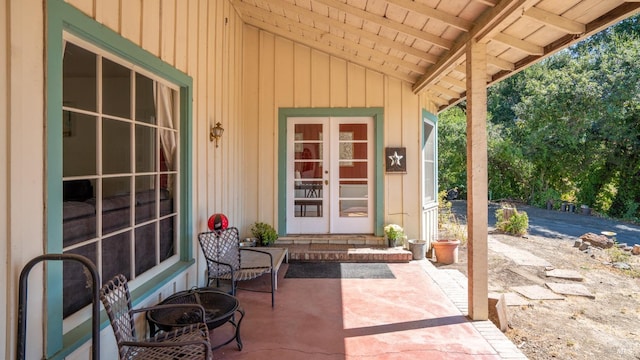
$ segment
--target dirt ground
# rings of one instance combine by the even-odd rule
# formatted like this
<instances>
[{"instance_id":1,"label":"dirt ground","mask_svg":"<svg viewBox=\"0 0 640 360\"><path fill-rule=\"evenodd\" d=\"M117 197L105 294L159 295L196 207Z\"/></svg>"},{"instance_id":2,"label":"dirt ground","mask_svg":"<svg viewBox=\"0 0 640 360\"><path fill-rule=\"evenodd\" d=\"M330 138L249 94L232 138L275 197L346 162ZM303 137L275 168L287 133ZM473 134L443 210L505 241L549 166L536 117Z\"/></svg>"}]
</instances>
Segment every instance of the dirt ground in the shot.
<instances>
[{"instance_id":1,"label":"dirt ground","mask_svg":"<svg viewBox=\"0 0 640 360\"><path fill-rule=\"evenodd\" d=\"M548 238L537 236L516 237L498 233L489 228L489 293L515 293L512 287L535 285L546 287L545 282L582 284L595 298L565 294L564 300L533 300L521 297L528 305L508 306L508 329L506 334L521 351L530 359L640 359L640 277L640 256L633 256L627 261L632 267L631 271L618 270L611 265L609 251L592 248L591 253L584 253L574 246L576 238ZM528 252L547 261L552 266L528 265L518 265L508 252L492 250L492 243L499 245L505 245ZM552 268L577 271L584 279L580 282L547 277L545 271ZM459 263L437 267L455 268L467 275L467 246L461 246L459 250Z\"/></svg>"}]
</instances>

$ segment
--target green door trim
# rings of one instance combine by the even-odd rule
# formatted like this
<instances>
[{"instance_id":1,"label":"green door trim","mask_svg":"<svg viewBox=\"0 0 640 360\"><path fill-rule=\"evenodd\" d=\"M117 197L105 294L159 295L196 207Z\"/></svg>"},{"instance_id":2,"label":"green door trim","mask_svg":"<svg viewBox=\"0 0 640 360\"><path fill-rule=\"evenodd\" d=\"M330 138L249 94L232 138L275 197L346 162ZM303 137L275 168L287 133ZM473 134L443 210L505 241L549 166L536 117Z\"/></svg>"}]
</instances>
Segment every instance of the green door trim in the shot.
<instances>
[{"instance_id":1,"label":"green door trim","mask_svg":"<svg viewBox=\"0 0 640 360\"><path fill-rule=\"evenodd\" d=\"M354 117L363 116L372 117L374 121L375 153L372 163L374 166L374 187L375 191L374 214L374 236L383 236L384 216L383 217L384 206L383 185L384 177L382 161L383 157L384 121L384 109L381 107L373 107L371 108L279 108L278 115L278 194L277 198L278 204L286 204L286 179L287 119L290 117ZM278 208L278 231L280 236L285 236L287 227L286 206L280 205Z\"/></svg>"}]
</instances>

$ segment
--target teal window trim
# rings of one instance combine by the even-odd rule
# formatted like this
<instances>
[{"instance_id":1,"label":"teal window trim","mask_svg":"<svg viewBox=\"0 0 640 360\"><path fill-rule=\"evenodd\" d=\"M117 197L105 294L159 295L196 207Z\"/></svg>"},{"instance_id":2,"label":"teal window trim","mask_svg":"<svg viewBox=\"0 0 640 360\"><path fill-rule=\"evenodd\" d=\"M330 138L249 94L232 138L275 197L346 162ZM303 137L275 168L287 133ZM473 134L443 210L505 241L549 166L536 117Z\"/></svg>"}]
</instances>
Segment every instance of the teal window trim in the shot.
<instances>
[{"instance_id":1,"label":"teal window trim","mask_svg":"<svg viewBox=\"0 0 640 360\"><path fill-rule=\"evenodd\" d=\"M347 117L368 116L373 117L374 121L375 152L373 163L375 167L374 172L375 185L374 222L374 235L379 236L383 236L384 216L384 198L383 194L384 188L383 184L384 178L383 168L384 148L384 109L381 107L373 107L369 108L279 108L278 117L278 204L286 204L286 177L287 119L290 117ZM280 236L286 235L286 228L287 223L285 206L278 206L278 231Z\"/></svg>"},{"instance_id":2,"label":"teal window trim","mask_svg":"<svg viewBox=\"0 0 640 360\"><path fill-rule=\"evenodd\" d=\"M435 141L434 142L434 186L435 202L438 203L439 202L438 195L437 197L439 187L438 178L438 136L437 127L438 119L437 115L433 114L426 110L422 108L422 116L423 122L429 122L433 125L434 137ZM426 145L427 139L427 135L424 126L422 126L422 143L421 150Z\"/></svg>"},{"instance_id":3,"label":"teal window trim","mask_svg":"<svg viewBox=\"0 0 640 360\"><path fill-rule=\"evenodd\" d=\"M45 247L47 253L62 253L62 237L62 130L62 88L63 32L68 32L160 77L180 87L180 206L178 239L180 251L180 261L132 292L135 303L161 287L194 263L192 244L193 237L192 192L192 113L193 82L192 78L87 16L77 9L61 0L47 0L46 69L46 185L46 234L47 238ZM62 264L58 262L47 263L46 282L46 358L61 358L70 353L90 338L89 321L63 336L62 293ZM107 326L105 317L101 326Z\"/></svg>"}]
</instances>

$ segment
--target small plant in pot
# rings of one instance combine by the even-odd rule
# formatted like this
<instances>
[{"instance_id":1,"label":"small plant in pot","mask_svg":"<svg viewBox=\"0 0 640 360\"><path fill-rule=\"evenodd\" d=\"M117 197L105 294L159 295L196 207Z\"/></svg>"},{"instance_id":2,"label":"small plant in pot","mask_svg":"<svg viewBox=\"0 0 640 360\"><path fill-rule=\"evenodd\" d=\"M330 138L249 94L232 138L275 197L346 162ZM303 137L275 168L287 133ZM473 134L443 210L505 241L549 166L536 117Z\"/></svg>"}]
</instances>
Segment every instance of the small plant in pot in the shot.
<instances>
[{"instance_id":1,"label":"small plant in pot","mask_svg":"<svg viewBox=\"0 0 640 360\"><path fill-rule=\"evenodd\" d=\"M250 230L252 234L257 240L257 244L264 246L268 246L274 243L277 239L278 235L275 229L269 224L262 222L256 222L251 226Z\"/></svg>"}]
</instances>

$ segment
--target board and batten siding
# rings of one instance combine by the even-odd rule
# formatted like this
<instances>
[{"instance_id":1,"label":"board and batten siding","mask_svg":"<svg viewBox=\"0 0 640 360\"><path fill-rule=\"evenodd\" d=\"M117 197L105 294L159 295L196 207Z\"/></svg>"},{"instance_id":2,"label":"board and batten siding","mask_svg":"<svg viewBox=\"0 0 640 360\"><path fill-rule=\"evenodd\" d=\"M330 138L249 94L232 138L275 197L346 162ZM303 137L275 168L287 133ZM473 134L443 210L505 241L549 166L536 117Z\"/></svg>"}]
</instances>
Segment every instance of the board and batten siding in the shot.
<instances>
[{"instance_id":1,"label":"board and batten siding","mask_svg":"<svg viewBox=\"0 0 640 360\"><path fill-rule=\"evenodd\" d=\"M224 212L235 223L243 212L241 181L243 168L236 166L242 157L241 86L243 23L228 1L186 0L64 0L70 5L191 77L193 81L193 143L188 145L193 153L192 176L193 234L205 230L208 216L215 212ZM4 195L0 200L0 260L4 266L1 277L0 296L0 319L6 335L0 338L0 352L3 358L16 358L17 301L18 277L25 263L44 252L46 245L46 182L45 145L46 119L45 85L46 53L45 34L46 2L63 0L0 0L0 28L5 36L0 37L0 135L3 145L0 149L0 187ZM30 338L26 358L41 358L43 353L45 315L41 312L44 294L42 265L37 265L29 276L28 332ZM198 266L178 277L143 302L151 304L174 292L204 281L204 263L198 260ZM218 148L208 139L209 128L219 120L226 130ZM105 330L102 334L103 358L114 357L112 335ZM69 355L68 359L87 359L90 350L89 343ZM194 237L194 256L201 257L200 252Z\"/></svg>"},{"instance_id":2,"label":"board and batten siding","mask_svg":"<svg viewBox=\"0 0 640 360\"><path fill-rule=\"evenodd\" d=\"M15 348L17 321L18 278L23 264L43 252L44 215L44 126L43 122L44 104L44 86L45 82L43 61L44 45L44 20L42 0L30 0L20 1L0 0L0 50L0 166L0 262L3 266L0 277L0 321L4 335L0 340L0 358L15 358ZM29 335L35 338L43 338L43 317L35 311L28 320L28 326L32 331ZM27 304L34 309L40 309L42 305L42 290L40 286L30 289L32 295ZM32 273L30 284L43 284L42 266L38 266ZM32 344L35 350L42 349L42 342Z\"/></svg>"},{"instance_id":3,"label":"board and batten siding","mask_svg":"<svg viewBox=\"0 0 640 360\"><path fill-rule=\"evenodd\" d=\"M241 145L242 131L240 119L242 44L242 21L228 1L186 0L133 0L121 1L99 0L65 0L94 19L193 78L193 190L196 232L205 230L208 215L218 212L225 213L232 221L239 218L242 211L237 200L242 197L242 191L236 184L240 183L242 169L236 166L243 150ZM209 139L209 128L220 121L225 131L218 148Z\"/></svg>"},{"instance_id":4,"label":"board and batten siding","mask_svg":"<svg viewBox=\"0 0 640 360\"><path fill-rule=\"evenodd\" d=\"M410 237L419 237L421 206L417 199L420 195L420 138L415 135L421 133L421 106L426 107L427 101L421 101L420 97L412 92L410 84L300 44L250 25L244 25L244 113L245 142L252 145L245 148L244 166L255 171L244 179L245 197L243 223L247 224L256 220L277 224L278 207L283 205L278 203L278 176L276 172L278 156L278 141L277 124L279 108L343 108L384 107L384 147L407 147L407 174L384 174L384 222L402 224Z\"/></svg>"}]
</instances>

